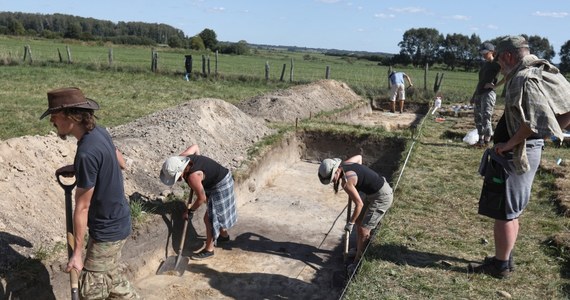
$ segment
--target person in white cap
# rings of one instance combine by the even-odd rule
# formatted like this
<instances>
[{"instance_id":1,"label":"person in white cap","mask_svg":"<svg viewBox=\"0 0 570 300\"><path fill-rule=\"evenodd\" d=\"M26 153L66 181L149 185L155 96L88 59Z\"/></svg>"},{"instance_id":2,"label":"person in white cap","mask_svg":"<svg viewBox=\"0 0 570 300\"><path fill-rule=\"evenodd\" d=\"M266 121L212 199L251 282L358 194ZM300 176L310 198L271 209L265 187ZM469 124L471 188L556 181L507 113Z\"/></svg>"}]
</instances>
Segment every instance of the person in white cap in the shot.
<instances>
[{"instance_id":1,"label":"person in white cap","mask_svg":"<svg viewBox=\"0 0 570 300\"><path fill-rule=\"evenodd\" d=\"M362 165L362 155L357 155L343 161L339 158L328 158L322 161L319 167L318 176L322 184L328 185L332 182L335 193L338 193L339 184L348 195L355 205L352 214L345 227L345 231L351 232L355 223L357 228L357 249L354 263L357 263L371 237L371 230L376 228L392 204L393 200L393 191L386 179L367 166Z\"/></svg>"},{"instance_id":2,"label":"person in white cap","mask_svg":"<svg viewBox=\"0 0 570 300\"><path fill-rule=\"evenodd\" d=\"M165 185L172 186L178 181L183 180L196 194L196 200L185 213L184 217L191 219L194 213L203 203L207 203L207 209L203 219L206 227L206 243L204 248L199 252L194 254L191 258L195 260L199 260L209 258L214 255L214 248L217 243L230 241L230 237L227 229L231 228L237 221L236 203L234 191L234 183L232 175L230 171L211 158L200 155L200 151L198 145L193 144L178 156L169 157L163 164L160 174L160 179Z\"/></svg>"}]
</instances>

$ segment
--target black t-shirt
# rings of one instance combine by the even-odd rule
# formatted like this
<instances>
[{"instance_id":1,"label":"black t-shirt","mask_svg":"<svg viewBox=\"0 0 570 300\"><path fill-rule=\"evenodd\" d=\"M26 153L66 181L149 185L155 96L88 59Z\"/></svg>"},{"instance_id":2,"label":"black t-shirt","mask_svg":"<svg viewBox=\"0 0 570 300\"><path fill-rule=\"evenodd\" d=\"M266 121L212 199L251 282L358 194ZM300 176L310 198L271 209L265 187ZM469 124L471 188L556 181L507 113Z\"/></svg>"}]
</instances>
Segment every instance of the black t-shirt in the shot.
<instances>
[{"instance_id":1,"label":"black t-shirt","mask_svg":"<svg viewBox=\"0 0 570 300\"><path fill-rule=\"evenodd\" d=\"M345 173L349 171L354 171L357 175L357 183L355 187L359 192L363 192L366 194L373 194L379 191L384 184L384 179L371 169L367 167L357 163L353 163L345 164L343 162L342 167Z\"/></svg>"},{"instance_id":2,"label":"black t-shirt","mask_svg":"<svg viewBox=\"0 0 570 300\"><path fill-rule=\"evenodd\" d=\"M123 177L116 155L116 149L107 131L97 125L92 131L86 133L79 141L74 163L78 188L89 189L95 187L90 204L88 215L89 236L100 242L111 242L124 239L131 233L130 207L125 197Z\"/></svg>"},{"instance_id":3,"label":"black t-shirt","mask_svg":"<svg viewBox=\"0 0 570 300\"><path fill-rule=\"evenodd\" d=\"M219 163L208 157L199 155L189 155L192 164L190 169L190 173L193 173L197 171L202 171L204 174L204 178L201 182L205 190L211 189L218 183L225 178L229 171L228 169L219 164Z\"/></svg>"},{"instance_id":4,"label":"black t-shirt","mask_svg":"<svg viewBox=\"0 0 570 300\"><path fill-rule=\"evenodd\" d=\"M503 114L499 120L496 126L493 137L493 142L494 144L501 143L506 143L510 138L506 124L505 115Z\"/></svg>"},{"instance_id":5,"label":"black t-shirt","mask_svg":"<svg viewBox=\"0 0 570 300\"><path fill-rule=\"evenodd\" d=\"M489 62L485 61L482 65L479 74L479 79L475 93L475 95L480 95L484 93L492 90L492 88L483 88L487 83L491 83L496 84L498 75L500 71L500 65L496 62Z\"/></svg>"}]
</instances>

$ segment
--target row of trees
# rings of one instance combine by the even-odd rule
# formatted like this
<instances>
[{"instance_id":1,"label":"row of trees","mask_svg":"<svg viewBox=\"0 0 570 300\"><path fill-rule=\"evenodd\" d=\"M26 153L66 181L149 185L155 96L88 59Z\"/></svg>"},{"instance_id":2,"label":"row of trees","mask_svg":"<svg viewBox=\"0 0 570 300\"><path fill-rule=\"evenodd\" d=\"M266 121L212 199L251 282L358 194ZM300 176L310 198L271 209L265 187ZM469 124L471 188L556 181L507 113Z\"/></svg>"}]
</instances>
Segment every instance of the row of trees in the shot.
<instances>
[{"instance_id":1,"label":"row of trees","mask_svg":"<svg viewBox=\"0 0 570 300\"><path fill-rule=\"evenodd\" d=\"M88 41L96 41L111 42L115 44L150 45L166 44L174 48L183 48L199 50L209 49L213 51L219 51L223 53L230 53L243 54L247 53L247 42L243 41L236 43L220 43L217 39L216 33L210 29L205 29L195 36L187 37L183 31L166 24L155 24L140 22L114 22L61 14L48 15L14 12L0 12L0 34L23 36L38 36L46 38L67 38Z\"/></svg>"},{"instance_id":2,"label":"row of trees","mask_svg":"<svg viewBox=\"0 0 570 300\"><path fill-rule=\"evenodd\" d=\"M460 34L448 34L444 37L437 29L429 28L420 28L416 29L409 29L404 33L402 41L398 44L400 47L400 53L390 58L386 58L383 62L390 65L397 64L420 66L442 63L452 69L459 67L469 70L477 68L480 61L480 55L478 50L482 42L479 36L475 34L468 36ZM556 54L548 39L537 35L530 36L522 34L528 40L531 53L541 58L551 60ZM570 40L561 47L560 53L561 61L560 67L563 72L570 72ZM501 38L500 36L488 41L496 45Z\"/></svg>"}]
</instances>

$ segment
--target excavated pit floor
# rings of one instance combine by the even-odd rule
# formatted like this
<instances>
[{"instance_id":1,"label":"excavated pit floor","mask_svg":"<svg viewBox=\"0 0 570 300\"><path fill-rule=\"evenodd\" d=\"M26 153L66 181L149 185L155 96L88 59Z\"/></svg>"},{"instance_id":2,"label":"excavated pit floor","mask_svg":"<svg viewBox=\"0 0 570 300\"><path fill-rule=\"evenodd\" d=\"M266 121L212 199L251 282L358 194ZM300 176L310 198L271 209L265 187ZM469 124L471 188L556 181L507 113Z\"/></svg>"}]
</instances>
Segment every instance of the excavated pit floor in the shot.
<instances>
[{"instance_id":1,"label":"excavated pit floor","mask_svg":"<svg viewBox=\"0 0 570 300\"><path fill-rule=\"evenodd\" d=\"M356 138L344 135L333 135L325 133L304 133L281 145L282 149L273 150L274 154L261 163L264 167L262 183L253 196L241 194L238 200L238 222L230 231L231 241L216 248L214 257L200 261L190 260L182 276L168 275L154 275L158 267L152 262L148 263L146 274L138 275L134 285L146 299L185 299L189 298L204 299L337 299L344 287L343 230L346 218L347 195L342 191L335 195L331 185L323 186L317 178L318 162L327 157L338 157L345 158L357 154L364 155L364 163L384 175L390 182L406 142L398 139L375 139L364 137ZM205 234L202 216L205 210L203 206L195 215L187 234L186 246L183 255L189 256L202 248ZM177 247L168 245L169 256L177 255L172 249ZM180 242L174 237L174 245Z\"/></svg>"},{"instance_id":2,"label":"excavated pit floor","mask_svg":"<svg viewBox=\"0 0 570 300\"><path fill-rule=\"evenodd\" d=\"M331 186L322 186L316 177L317 163L298 161L272 178L255 199L249 199L238 208L238 223L230 230L231 241L221 245L215 251L215 256L206 260L198 261L190 260L185 272L181 277L169 275L150 275L134 282L135 286L146 299L336 299L341 287L334 287L332 280L333 273L344 268L341 244L345 215L343 211L347 203L346 195L342 194L335 195ZM204 239L204 227L201 218L197 217L193 219L191 231L195 230L197 237L190 235L184 255L189 255L191 251L200 248ZM196 214L202 215L203 210Z\"/></svg>"}]
</instances>

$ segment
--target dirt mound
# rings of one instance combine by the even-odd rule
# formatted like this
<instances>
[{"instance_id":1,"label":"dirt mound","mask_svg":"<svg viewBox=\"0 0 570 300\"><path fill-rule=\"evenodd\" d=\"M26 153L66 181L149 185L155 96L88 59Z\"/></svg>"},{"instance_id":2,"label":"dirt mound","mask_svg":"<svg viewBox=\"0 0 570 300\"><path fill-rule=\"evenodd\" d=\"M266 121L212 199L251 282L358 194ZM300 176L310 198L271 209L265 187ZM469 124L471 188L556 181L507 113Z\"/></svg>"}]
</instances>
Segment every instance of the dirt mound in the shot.
<instances>
[{"instance_id":1,"label":"dirt mound","mask_svg":"<svg viewBox=\"0 0 570 300\"><path fill-rule=\"evenodd\" d=\"M268 94L255 97L246 101L242 101L237 106L243 111L252 116L258 117L270 122L294 122L297 118L304 119L323 111L330 111L342 108L353 103L362 102L362 98L355 93L344 83L332 80L322 80L313 84L294 87L286 90L281 90Z\"/></svg>"},{"instance_id":2,"label":"dirt mound","mask_svg":"<svg viewBox=\"0 0 570 300\"><path fill-rule=\"evenodd\" d=\"M158 176L162 161L168 156L177 154L193 143L199 144L202 152L232 169L236 169L247 156L247 149L273 131L256 117L282 121L343 107L353 102L362 100L343 83L332 81L320 81L314 84L305 85L244 101L238 108L222 100L216 99L196 99L175 107L152 114L127 124L109 129L115 143L124 154L129 168L124 173L127 198L135 194L153 199L159 197L162 191L170 189L160 183ZM52 133L46 136L29 136L0 141L0 232L0 277L13 266L15 261L32 256L44 250L50 251L57 244L63 245L65 228L64 193L55 178L54 171L59 167L73 162L76 147L74 138L64 141Z\"/></svg>"}]
</instances>

